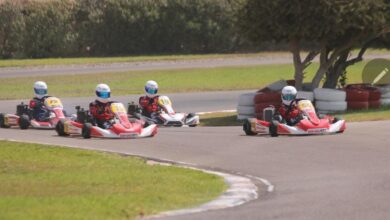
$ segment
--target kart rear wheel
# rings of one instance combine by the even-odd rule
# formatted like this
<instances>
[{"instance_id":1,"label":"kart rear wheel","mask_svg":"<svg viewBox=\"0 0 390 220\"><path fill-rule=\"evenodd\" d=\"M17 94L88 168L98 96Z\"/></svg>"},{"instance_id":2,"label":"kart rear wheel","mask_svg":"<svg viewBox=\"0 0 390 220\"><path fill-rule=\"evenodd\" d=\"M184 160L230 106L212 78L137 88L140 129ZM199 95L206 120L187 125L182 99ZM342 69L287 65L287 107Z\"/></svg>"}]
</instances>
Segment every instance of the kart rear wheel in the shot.
<instances>
[{"instance_id":1,"label":"kart rear wheel","mask_svg":"<svg viewBox=\"0 0 390 220\"><path fill-rule=\"evenodd\" d=\"M91 137L91 132L92 124L90 123L86 123L83 125L82 132L82 137L86 139L92 138Z\"/></svg>"},{"instance_id":2,"label":"kart rear wheel","mask_svg":"<svg viewBox=\"0 0 390 220\"><path fill-rule=\"evenodd\" d=\"M275 122L271 122L270 126L269 127L269 132L272 138L273 137L278 137L277 128L277 124Z\"/></svg>"},{"instance_id":3,"label":"kart rear wheel","mask_svg":"<svg viewBox=\"0 0 390 220\"><path fill-rule=\"evenodd\" d=\"M246 135L251 136L253 136L257 134L255 133L251 130L251 124L249 120L245 120L244 124L243 125L243 129Z\"/></svg>"},{"instance_id":4,"label":"kart rear wheel","mask_svg":"<svg viewBox=\"0 0 390 220\"><path fill-rule=\"evenodd\" d=\"M69 134L65 133L64 127L64 123L65 121L66 120L62 119L59 121L58 122L55 128L56 131L59 136L66 136Z\"/></svg>"},{"instance_id":5,"label":"kart rear wheel","mask_svg":"<svg viewBox=\"0 0 390 220\"><path fill-rule=\"evenodd\" d=\"M30 119L28 115L27 115L24 114L20 116L19 121L19 125L20 129L25 130L26 128L27 130L30 125Z\"/></svg>"},{"instance_id":6,"label":"kart rear wheel","mask_svg":"<svg viewBox=\"0 0 390 220\"><path fill-rule=\"evenodd\" d=\"M5 125L5 118L4 114L0 114L0 128L8 128L11 126Z\"/></svg>"}]
</instances>

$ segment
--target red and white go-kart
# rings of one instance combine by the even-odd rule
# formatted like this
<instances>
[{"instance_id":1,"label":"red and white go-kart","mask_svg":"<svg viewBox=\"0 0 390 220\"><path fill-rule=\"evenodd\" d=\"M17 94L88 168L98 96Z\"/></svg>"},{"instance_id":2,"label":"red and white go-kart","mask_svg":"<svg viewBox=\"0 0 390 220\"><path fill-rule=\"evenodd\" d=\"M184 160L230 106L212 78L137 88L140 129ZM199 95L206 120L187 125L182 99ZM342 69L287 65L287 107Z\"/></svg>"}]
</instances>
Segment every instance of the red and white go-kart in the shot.
<instances>
[{"instance_id":1,"label":"red and white go-kart","mask_svg":"<svg viewBox=\"0 0 390 220\"><path fill-rule=\"evenodd\" d=\"M44 106L49 112L47 120L43 121L39 121L32 119L31 115L32 115L31 111L26 104L22 103L17 105L17 109L16 114L0 114L0 127L5 128L14 127L18 126L22 129L28 129L30 126L34 128L41 129L54 129L57 123L61 120L66 118L63 111L63 107L62 103L59 98L53 97L48 97L44 102Z\"/></svg>"},{"instance_id":2,"label":"red and white go-kart","mask_svg":"<svg viewBox=\"0 0 390 220\"><path fill-rule=\"evenodd\" d=\"M153 124L151 125L145 124L145 122L138 120L129 121L127 113L125 108L122 103L113 102L110 106L113 114L114 112L114 118L110 127L106 129L100 127L93 124L87 111L85 111L79 107L76 107L77 111L77 120L60 120L56 127L57 134L61 136L74 135L80 135L85 138L97 137L102 138L132 138L151 137L157 134L157 125Z\"/></svg>"},{"instance_id":3,"label":"red and white go-kart","mask_svg":"<svg viewBox=\"0 0 390 220\"><path fill-rule=\"evenodd\" d=\"M281 135L310 135L327 134L342 133L346 128L346 124L345 120L339 120L331 116L326 116L320 119L317 115L314 107L309 100L302 99L296 101L297 106L300 113L301 120L296 124L292 126L285 123L282 123L274 119L274 113L275 109L271 107L264 109L264 116L263 121L255 118L250 118L245 121L243 127L244 132L248 135L265 134L269 134L274 137Z\"/></svg>"}]
</instances>

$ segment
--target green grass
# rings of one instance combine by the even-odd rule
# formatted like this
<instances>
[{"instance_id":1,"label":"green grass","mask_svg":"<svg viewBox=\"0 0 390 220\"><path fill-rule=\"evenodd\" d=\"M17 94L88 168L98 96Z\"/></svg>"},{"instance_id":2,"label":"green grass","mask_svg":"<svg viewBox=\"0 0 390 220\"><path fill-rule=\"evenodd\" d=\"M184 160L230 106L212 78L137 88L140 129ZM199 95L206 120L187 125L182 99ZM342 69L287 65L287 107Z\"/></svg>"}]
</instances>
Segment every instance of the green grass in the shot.
<instances>
[{"instance_id":1,"label":"green grass","mask_svg":"<svg viewBox=\"0 0 390 220\"><path fill-rule=\"evenodd\" d=\"M272 51L270 52L264 52L244 54L217 54L195 55L159 55L137 56L115 57L90 57L68 58L55 58L33 59L0 59L0 67L20 67L35 66L58 65L66 65L89 64L98 64L111 63L132 62L157 61L164 61L189 60L200 59L221 58L244 57L263 57L286 56L291 56L291 53L286 51ZM365 54L386 54L390 53L390 51L385 49L369 49ZM357 54L359 50L354 50L352 53Z\"/></svg>"},{"instance_id":2,"label":"green grass","mask_svg":"<svg viewBox=\"0 0 390 220\"><path fill-rule=\"evenodd\" d=\"M390 120L390 107L383 107L379 109L373 109L357 111L347 111L346 113L334 115L340 118L344 119L348 122L376 121L381 120ZM200 115L200 122L201 122L200 126L241 126L244 122L237 120L237 113L209 113L211 114Z\"/></svg>"},{"instance_id":3,"label":"green grass","mask_svg":"<svg viewBox=\"0 0 390 220\"><path fill-rule=\"evenodd\" d=\"M144 71L134 71L115 73L85 74L79 75L44 76L36 77L11 78L3 79L5 83L0 87L0 99L24 99L29 98L33 95L32 86L35 81L40 80L46 81L49 87L49 94L54 96L63 97L78 97L93 96L95 87L99 83L107 83L111 88L113 96L143 93L143 88L146 81L151 79L156 80L159 84L159 90L160 94L168 93L210 91L256 89L262 88L265 85L279 79L289 79L293 78L293 66L289 64L283 64L279 65L266 65L243 67L227 67L200 69L166 70ZM361 62L349 68L349 82L361 82L361 71L365 63ZM307 79L311 79L318 64L314 63L308 68Z\"/></svg>"},{"instance_id":4,"label":"green grass","mask_svg":"<svg viewBox=\"0 0 390 220\"><path fill-rule=\"evenodd\" d=\"M115 63L130 62L162 61L196 60L203 59L222 58L245 57L256 57L258 56L263 57L272 56L289 55L289 52L259 52L261 53L241 54L217 54L195 55L172 55L138 56L116 57L90 57L68 58L55 58L33 59L0 59L0 67L17 67L38 66L61 65L93 64Z\"/></svg>"},{"instance_id":5,"label":"green grass","mask_svg":"<svg viewBox=\"0 0 390 220\"><path fill-rule=\"evenodd\" d=\"M70 219L74 220L81 219L133 219L139 216L154 214L162 211L194 206L208 201L220 195L226 188L224 180L217 176L198 171L175 167L152 165L146 165L145 160L113 154L42 145L0 141L0 219Z\"/></svg>"}]
</instances>

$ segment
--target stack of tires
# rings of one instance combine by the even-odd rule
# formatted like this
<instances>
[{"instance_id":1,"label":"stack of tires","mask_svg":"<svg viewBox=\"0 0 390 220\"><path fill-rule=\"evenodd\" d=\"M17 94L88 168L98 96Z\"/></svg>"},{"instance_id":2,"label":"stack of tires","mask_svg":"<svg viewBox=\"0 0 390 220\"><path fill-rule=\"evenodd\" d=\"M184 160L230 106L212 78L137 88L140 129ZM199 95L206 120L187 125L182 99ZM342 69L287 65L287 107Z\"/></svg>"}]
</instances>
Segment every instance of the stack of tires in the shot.
<instances>
[{"instance_id":1,"label":"stack of tires","mask_svg":"<svg viewBox=\"0 0 390 220\"><path fill-rule=\"evenodd\" d=\"M297 99L306 99L311 101L312 103L314 100L314 93L309 91L298 91L297 95Z\"/></svg>"},{"instance_id":2,"label":"stack of tires","mask_svg":"<svg viewBox=\"0 0 390 220\"><path fill-rule=\"evenodd\" d=\"M390 85L383 85L378 87L381 93L380 102L382 106L390 106Z\"/></svg>"},{"instance_id":3,"label":"stack of tires","mask_svg":"<svg viewBox=\"0 0 390 220\"><path fill-rule=\"evenodd\" d=\"M341 90L331 89L322 88L318 88L314 90L314 94L315 104L316 108L319 113L325 113L323 114L342 112L346 111L347 107L346 96L346 92Z\"/></svg>"},{"instance_id":4,"label":"stack of tires","mask_svg":"<svg viewBox=\"0 0 390 220\"><path fill-rule=\"evenodd\" d=\"M276 108L279 108L281 104L281 93L276 91L270 91L266 92L257 92L254 98L255 110L255 114L256 118L261 119L263 118L263 110L268 107L272 106Z\"/></svg>"},{"instance_id":5,"label":"stack of tires","mask_svg":"<svg viewBox=\"0 0 390 220\"><path fill-rule=\"evenodd\" d=\"M380 98L381 100L381 92L378 88L371 86L367 84L352 84L345 87L346 94L346 99L348 104L348 110L362 110L372 108L379 108L381 105Z\"/></svg>"},{"instance_id":6,"label":"stack of tires","mask_svg":"<svg viewBox=\"0 0 390 220\"><path fill-rule=\"evenodd\" d=\"M255 92L251 93L246 93L239 96L238 104L237 109L237 119L239 120L243 120L249 118L254 118L255 116L255 111L254 98L256 94Z\"/></svg>"}]
</instances>

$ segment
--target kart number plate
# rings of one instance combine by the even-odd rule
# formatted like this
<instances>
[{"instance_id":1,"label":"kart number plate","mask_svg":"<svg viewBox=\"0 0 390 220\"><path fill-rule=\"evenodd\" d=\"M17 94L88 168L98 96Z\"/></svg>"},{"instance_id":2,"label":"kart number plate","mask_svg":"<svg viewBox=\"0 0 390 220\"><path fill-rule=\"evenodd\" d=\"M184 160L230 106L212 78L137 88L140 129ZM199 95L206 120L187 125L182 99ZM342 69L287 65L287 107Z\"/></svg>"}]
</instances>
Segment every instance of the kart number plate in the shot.
<instances>
[{"instance_id":1,"label":"kart number plate","mask_svg":"<svg viewBox=\"0 0 390 220\"><path fill-rule=\"evenodd\" d=\"M122 138L133 138L137 137L137 133L122 133L118 135Z\"/></svg>"},{"instance_id":2,"label":"kart number plate","mask_svg":"<svg viewBox=\"0 0 390 220\"><path fill-rule=\"evenodd\" d=\"M328 130L325 128L318 128L314 129L309 129L307 130L309 134L321 134L326 132Z\"/></svg>"}]
</instances>

